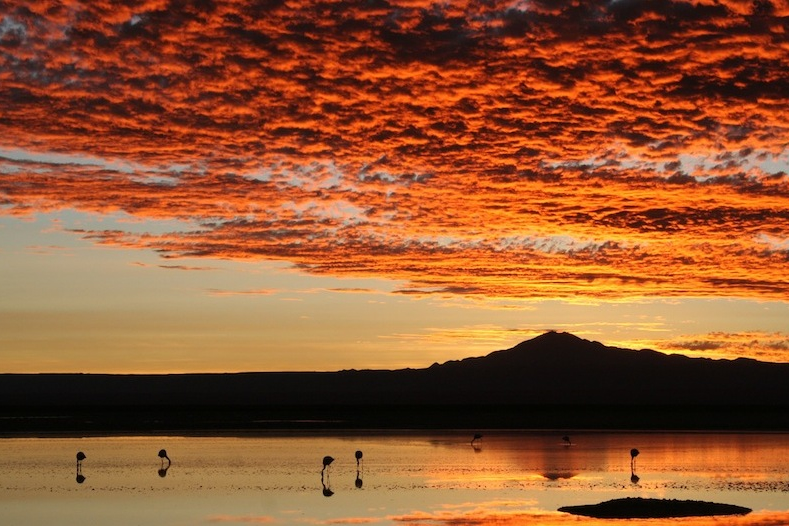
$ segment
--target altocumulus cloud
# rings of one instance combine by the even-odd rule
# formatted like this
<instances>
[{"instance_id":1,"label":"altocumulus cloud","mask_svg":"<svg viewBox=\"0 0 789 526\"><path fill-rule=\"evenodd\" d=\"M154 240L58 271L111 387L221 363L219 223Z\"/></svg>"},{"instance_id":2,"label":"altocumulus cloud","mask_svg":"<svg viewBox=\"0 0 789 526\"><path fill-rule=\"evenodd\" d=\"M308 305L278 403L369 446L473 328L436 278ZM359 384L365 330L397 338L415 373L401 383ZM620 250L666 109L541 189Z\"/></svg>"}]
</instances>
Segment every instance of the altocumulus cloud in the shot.
<instances>
[{"instance_id":1,"label":"altocumulus cloud","mask_svg":"<svg viewBox=\"0 0 789 526\"><path fill-rule=\"evenodd\" d=\"M343 1L268 3L221 0L197 4L153 0L122 6L104 0L74 5L46 0L37 3L7 1L0 23L0 214L17 217L68 209L104 214L122 211L142 220L177 219L195 227L186 232L145 232L116 229L74 232L98 243L155 250L167 258L191 257L284 260L306 272L345 276L388 277L403 281L403 291L485 297L545 297L728 296L787 299L785 234L789 231L789 109L789 6L786 1L547 2L391 2Z\"/></svg>"}]
</instances>

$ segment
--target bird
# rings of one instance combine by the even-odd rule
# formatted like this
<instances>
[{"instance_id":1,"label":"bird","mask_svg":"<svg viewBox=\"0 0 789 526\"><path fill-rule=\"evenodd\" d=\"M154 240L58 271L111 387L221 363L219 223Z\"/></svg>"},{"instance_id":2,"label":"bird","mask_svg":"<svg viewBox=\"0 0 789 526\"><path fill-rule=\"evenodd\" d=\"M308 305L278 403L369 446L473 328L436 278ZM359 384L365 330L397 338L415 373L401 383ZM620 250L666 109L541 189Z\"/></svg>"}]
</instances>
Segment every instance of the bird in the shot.
<instances>
[{"instance_id":1,"label":"bird","mask_svg":"<svg viewBox=\"0 0 789 526\"><path fill-rule=\"evenodd\" d=\"M356 474L355 485L358 488L362 488L363 483L360 472L360 462L363 458L363 454L361 450L357 450L355 453L355 456L357 464L357 470Z\"/></svg>"},{"instance_id":2,"label":"bird","mask_svg":"<svg viewBox=\"0 0 789 526\"><path fill-rule=\"evenodd\" d=\"M81 484L86 480L81 470L81 465L82 461L87 457L81 450L76 455L76 479L77 483Z\"/></svg>"},{"instance_id":3,"label":"bird","mask_svg":"<svg viewBox=\"0 0 789 526\"><path fill-rule=\"evenodd\" d=\"M165 459L167 460L168 464L168 466L171 462L170 458L169 458L165 449L161 449L158 453L158 455L162 460L162 464L163 464Z\"/></svg>"},{"instance_id":4,"label":"bird","mask_svg":"<svg viewBox=\"0 0 789 526\"><path fill-rule=\"evenodd\" d=\"M334 457L329 457L331 456L327 455L323 458L323 469L321 469L321 474L326 470L333 461L334 463Z\"/></svg>"},{"instance_id":5,"label":"bird","mask_svg":"<svg viewBox=\"0 0 789 526\"><path fill-rule=\"evenodd\" d=\"M85 475L82 474L82 461L86 459L85 453L81 451L77 451L77 484L82 484L85 480Z\"/></svg>"},{"instance_id":6,"label":"bird","mask_svg":"<svg viewBox=\"0 0 789 526\"><path fill-rule=\"evenodd\" d=\"M483 436L483 435L479 433L475 433L471 441L472 446L476 441L481 439Z\"/></svg>"},{"instance_id":7,"label":"bird","mask_svg":"<svg viewBox=\"0 0 789 526\"><path fill-rule=\"evenodd\" d=\"M630 450L631 460L631 483L636 484L639 482L639 477L635 473L635 459L640 453L638 449L634 448Z\"/></svg>"},{"instance_id":8,"label":"bird","mask_svg":"<svg viewBox=\"0 0 789 526\"><path fill-rule=\"evenodd\" d=\"M564 443L564 445L571 446L569 445L573 445L569 436L566 435L562 437L562 439Z\"/></svg>"}]
</instances>

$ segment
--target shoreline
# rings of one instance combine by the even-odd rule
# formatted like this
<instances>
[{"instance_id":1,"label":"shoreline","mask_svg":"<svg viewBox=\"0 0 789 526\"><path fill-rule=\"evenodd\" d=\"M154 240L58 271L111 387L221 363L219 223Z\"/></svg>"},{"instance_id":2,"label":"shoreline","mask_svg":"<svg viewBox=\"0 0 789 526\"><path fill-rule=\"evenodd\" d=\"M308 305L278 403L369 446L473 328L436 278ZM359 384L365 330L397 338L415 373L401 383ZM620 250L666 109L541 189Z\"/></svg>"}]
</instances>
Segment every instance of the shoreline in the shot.
<instances>
[{"instance_id":1,"label":"shoreline","mask_svg":"<svg viewBox=\"0 0 789 526\"><path fill-rule=\"evenodd\" d=\"M688 407L666 406L657 407L599 406L432 406L428 405L344 406L164 406L37 407L0 407L0 437L134 435L212 435L268 433L277 432L327 432L347 430L472 430L488 429L534 431L544 430L658 432L789 432L789 412L786 407Z\"/></svg>"}]
</instances>

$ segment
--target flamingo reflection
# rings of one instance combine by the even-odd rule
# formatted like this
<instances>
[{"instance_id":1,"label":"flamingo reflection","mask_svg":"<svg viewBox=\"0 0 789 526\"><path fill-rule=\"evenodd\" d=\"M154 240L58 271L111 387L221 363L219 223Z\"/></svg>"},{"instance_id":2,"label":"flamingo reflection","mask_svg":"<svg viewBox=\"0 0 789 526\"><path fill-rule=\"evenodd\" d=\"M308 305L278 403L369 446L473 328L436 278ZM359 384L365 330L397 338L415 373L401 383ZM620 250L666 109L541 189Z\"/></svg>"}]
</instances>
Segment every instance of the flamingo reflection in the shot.
<instances>
[{"instance_id":1,"label":"flamingo reflection","mask_svg":"<svg viewBox=\"0 0 789 526\"><path fill-rule=\"evenodd\" d=\"M327 497L331 497L334 493L327 484L322 483L323 488L322 490L323 496Z\"/></svg>"},{"instance_id":2,"label":"flamingo reflection","mask_svg":"<svg viewBox=\"0 0 789 526\"><path fill-rule=\"evenodd\" d=\"M481 451L481 447L478 441L482 439L483 435L479 433L475 433L471 441L471 445L475 452L479 452Z\"/></svg>"}]
</instances>

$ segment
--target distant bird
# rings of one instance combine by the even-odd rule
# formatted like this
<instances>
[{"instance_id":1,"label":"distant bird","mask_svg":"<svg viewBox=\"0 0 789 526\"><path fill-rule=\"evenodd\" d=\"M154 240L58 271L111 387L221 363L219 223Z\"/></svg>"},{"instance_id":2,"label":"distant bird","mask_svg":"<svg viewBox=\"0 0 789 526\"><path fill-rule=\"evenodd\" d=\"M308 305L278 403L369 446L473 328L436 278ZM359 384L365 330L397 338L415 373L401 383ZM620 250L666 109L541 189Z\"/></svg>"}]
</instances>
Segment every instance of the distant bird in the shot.
<instances>
[{"instance_id":1,"label":"distant bird","mask_svg":"<svg viewBox=\"0 0 789 526\"><path fill-rule=\"evenodd\" d=\"M166 449L161 449L158 454L161 459L161 468L157 472L160 477L164 478L167 474L167 472L171 465L171 460L167 454ZM165 458L167 461L167 465L164 464Z\"/></svg>"},{"instance_id":2,"label":"distant bird","mask_svg":"<svg viewBox=\"0 0 789 526\"><path fill-rule=\"evenodd\" d=\"M573 445L569 436L566 435L562 437L562 439L565 445L569 446Z\"/></svg>"},{"instance_id":3,"label":"distant bird","mask_svg":"<svg viewBox=\"0 0 789 526\"><path fill-rule=\"evenodd\" d=\"M85 478L82 474L82 461L86 459L85 453L81 451L77 451L77 484L81 484L85 482Z\"/></svg>"},{"instance_id":4,"label":"distant bird","mask_svg":"<svg viewBox=\"0 0 789 526\"><path fill-rule=\"evenodd\" d=\"M86 480L82 473L81 469L81 465L82 461L87 457L81 450L76 455L76 479L77 483L81 484Z\"/></svg>"},{"instance_id":5,"label":"distant bird","mask_svg":"<svg viewBox=\"0 0 789 526\"><path fill-rule=\"evenodd\" d=\"M483 435L479 433L475 433L477 434L474 434L472 440L471 439L471 443L473 446L475 442L483 437Z\"/></svg>"},{"instance_id":6,"label":"distant bird","mask_svg":"<svg viewBox=\"0 0 789 526\"><path fill-rule=\"evenodd\" d=\"M355 485L358 489L362 487L363 483L360 472L360 462L363 458L363 454L361 450L357 450L355 453L355 456L357 464L357 469L356 474Z\"/></svg>"},{"instance_id":7,"label":"distant bird","mask_svg":"<svg viewBox=\"0 0 789 526\"><path fill-rule=\"evenodd\" d=\"M635 474L635 459L640 453L638 449L634 448L630 450L631 460L631 483L636 484L640 481L639 477Z\"/></svg>"}]
</instances>

